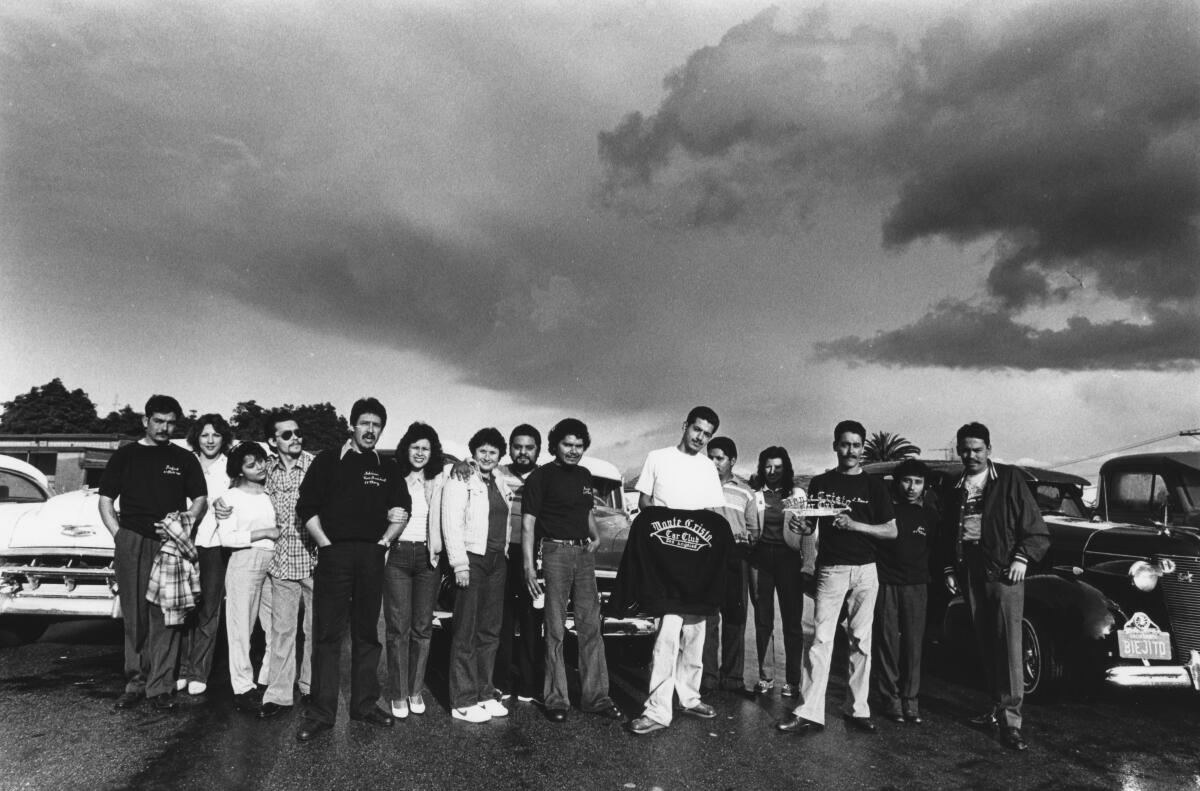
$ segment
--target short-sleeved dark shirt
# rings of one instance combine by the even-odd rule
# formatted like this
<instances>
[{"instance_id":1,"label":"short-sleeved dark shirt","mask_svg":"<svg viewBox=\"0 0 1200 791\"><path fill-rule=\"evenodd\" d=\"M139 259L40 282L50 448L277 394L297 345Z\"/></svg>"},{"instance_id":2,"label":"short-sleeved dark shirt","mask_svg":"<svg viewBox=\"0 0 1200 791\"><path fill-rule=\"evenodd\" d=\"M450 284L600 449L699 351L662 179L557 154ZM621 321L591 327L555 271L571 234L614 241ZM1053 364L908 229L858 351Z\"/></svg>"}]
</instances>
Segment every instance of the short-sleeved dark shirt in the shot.
<instances>
[{"instance_id":1,"label":"short-sleeved dark shirt","mask_svg":"<svg viewBox=\"0 0 1200 791\"><path fill-rule=\"evenodd\" d=\"M522 498L522 514L536 516L536 537L549 538L568 540L584 539L588 537L588 517L594 503L591 473L584 467L577 465L570 466L552 462L535 469L526 480Z\"/></svg>"},{"instance_id":2,"label":"short-sleeved dark shirt","mask_svg":"<svg viewBox=\"0 0 1200 791\"><path fill-rule=\"evenodd\" d=\"M875 525L891 521L894 517L892 500L883 481L866 473L844 474L835 470L813 477L808 489L808 496L831 500L849 506L851 518L859 522ZM820 521L819 544L817 566L848 565L863 565L874 563L876 559L876 539L861 532L842 530L832 526L833 518L823 517Z\"/></svg>"},{"instance_id":3,"label":"short-sleeved dark shirt","mask_svg":"<svg viewBox=\"0 0 1200 791\"><path fill-rule=\"evenodd\" d=\"M882 584L899 585L910 585L926 583L930 580L929 562L938 518L936 513L922 505L903 503L894 503L894 508L898 534L895 540L879 540L877 546L877 560L879 580Z\"/></svg>"},{"instance_id":4,"label":"short-sleeved dark shirt","mask_svg":"<svg viewBox=\"0 0 1200 791\"><path fill-rule=\"evenodd\" d=\"M154 524L170 513L188 509L188 501L207 496L207 488L202 469L195 455L173 444L149 445L138 442L123 446L114 453L104 471L99 488L100 495L114 499L119 498L119 519L121 527L147 537L155 537Z\"/></svg>"}]
</instances>

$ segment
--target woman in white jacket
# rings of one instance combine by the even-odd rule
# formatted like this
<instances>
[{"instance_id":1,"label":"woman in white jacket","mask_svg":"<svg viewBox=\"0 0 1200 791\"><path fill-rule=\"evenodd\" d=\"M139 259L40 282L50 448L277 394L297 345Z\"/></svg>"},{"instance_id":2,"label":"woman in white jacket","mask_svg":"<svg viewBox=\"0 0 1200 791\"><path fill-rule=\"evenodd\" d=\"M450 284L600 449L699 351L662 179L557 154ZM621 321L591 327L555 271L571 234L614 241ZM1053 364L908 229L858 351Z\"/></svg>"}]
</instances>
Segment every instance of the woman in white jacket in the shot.
<instances>
[{"instance_id":1,"label":"woman in white jacket","mask_svg":"<svg viewBox=\"0 0 1200 791\"><path fill-rule=\"evenodd\" d=\"M412 512L404 529L391 545L384 571L384 599L388 676L387 691L393 716L402 719L411 714L422 715L426 710L423 689L432 631L432 614L440 584L439 558L442 550L441 515L442 489L446 479L442 446L437 432L428 424L415 422L410 425L397 446L395 460L408 487L412 503Z\"/></svg>"},{"instance_id":2,"label":"woman in white jacket","mask_svg":"<svg viewBox=\"0 0 1200 791\"><path fill-rule=\"evenodd\" d=\"M508 710L496 697L491 678L501 628L506 570L507 536L511 490L494 472L507 447L503 436L495 427L477 431L468 444L477 470L465 482L450 477L444 484L442 503L442 530L447 559L454 571L457 590L454 612L450 663L449 688L452 718L469 722L481 722L507 715Z\"/></svg>"}]
</instances>

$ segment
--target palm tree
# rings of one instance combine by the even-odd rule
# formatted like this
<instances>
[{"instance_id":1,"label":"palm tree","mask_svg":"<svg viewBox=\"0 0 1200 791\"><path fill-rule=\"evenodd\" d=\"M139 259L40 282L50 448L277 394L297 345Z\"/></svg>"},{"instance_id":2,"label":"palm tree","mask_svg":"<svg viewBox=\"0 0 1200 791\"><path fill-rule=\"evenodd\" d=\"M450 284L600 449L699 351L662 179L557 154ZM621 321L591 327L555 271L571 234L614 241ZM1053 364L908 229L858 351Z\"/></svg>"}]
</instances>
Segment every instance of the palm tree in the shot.
<instances>
[{"instance_id":1,"label":"palm tree","mask_svg":"<svg viewBox=\"0 0 1200 791\"><path fill-rule=\"evenodd\" d=\"M868 462L893 461L899 460L920 455L921 449L902 436L884 431L878 431L865 441L864 460Z\"/></svg>"}]
</instances>

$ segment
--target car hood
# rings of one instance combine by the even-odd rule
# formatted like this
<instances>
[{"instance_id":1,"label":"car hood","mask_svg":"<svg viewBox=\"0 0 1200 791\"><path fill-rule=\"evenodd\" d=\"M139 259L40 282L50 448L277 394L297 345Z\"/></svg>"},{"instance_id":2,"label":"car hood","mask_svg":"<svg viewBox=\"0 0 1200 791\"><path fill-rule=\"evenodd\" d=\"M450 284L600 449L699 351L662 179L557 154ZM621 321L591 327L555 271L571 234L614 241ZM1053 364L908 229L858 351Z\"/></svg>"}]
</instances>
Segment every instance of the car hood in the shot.
<instances>
[{"instance_id":1,"label":"car hood","mask_svg":"<svg viewBox=\"0 0 1200 791\"><path fill-rule=\"evenodd\" d=\"M112 537L101 521L99 513L99 497L95 490L78 490L53 497L21 514L9 528L0 527L0 552L18 552L42 548L59 548L75 550L106 550L111 553L114 546Z\"/></svg>"}]
</instances>

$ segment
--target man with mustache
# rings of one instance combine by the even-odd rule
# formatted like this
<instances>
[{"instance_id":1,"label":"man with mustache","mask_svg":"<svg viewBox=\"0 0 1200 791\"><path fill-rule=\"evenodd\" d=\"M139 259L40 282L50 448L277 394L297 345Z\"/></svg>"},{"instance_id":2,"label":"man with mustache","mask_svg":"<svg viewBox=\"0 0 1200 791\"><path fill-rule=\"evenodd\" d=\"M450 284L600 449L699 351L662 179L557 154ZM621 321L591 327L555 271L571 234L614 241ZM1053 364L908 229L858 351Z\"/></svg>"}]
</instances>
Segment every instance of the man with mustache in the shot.
<instances>
[{"instance_id":1,"label":"man with mustache","mask_svg":"<svg viewBox=\"0 0 1200 791\"><path fill-rule=\"evenodd\" d=\"M703 452L719 425L719 416L708 406L696 406L686 416L681 438L676 445L652 451L648 454L636 486L641 510L655 505L684 510L708 509L719 510L725 507L725 497L717 469ZM671 726L674 693L678 693L681 712L710 720L716 716L716 709L700 700L706 616L676 612L663 613L653 652L649 696L642 715L630 723L630 729L634 734L643 735Z\"/></svg>"},{"instance_id":2,"label":"man with mustache","mask_svg":"<svg viewBox=\"0 0 1200 791\"><path fill-rule=\"evenodd\" d=\"M849 420L839 422L834 431L833 449L837 457L837 468L812 478L808 491L809 500L841 509L838 515L820 517L820 539L817 559L814 639L806 651L801 671L800 696L803 703L776 725L779 731L806 734L824 729L825 701L835 634L844 605L847 612L849 647L848 697L844 705L844 718L849 726L871 735L876 732L868 705L874 609L879 586L876 565L876 540L897 538L897 529L891 497L882 481L863 472L861 465L866 431L860 422Z\"/></svg>"},{"instance_id":3,"label":"man with mustache","mask_svg":"<svg viewBox=\"0 0 1200 791\"><path fill-rule=\"evenodd\" d=\"M510 432L508 451L511 462L497 467L496 474L502 478L513 495L510 511L506 585L500 637L492 683L504 699L513 691L519 700L527 702L540 695L543 677L542 661L542 610L535 609L524 579L524 561L522 547L523 520L522 503L523 488L528 477L536 468L541 449L542 438L538 429L528 424L520 424Z\"/></svg>"},{"instance_id":4,"label":"man with mustache","mask_svg":"<svg viewBox=\"0 0 1200 791\"><path fill-rule=\"evenodd\" d=\"M356 400L350 414L352 436L340 449L323 451L313 460L300 486L297 514L319 549L314 579L314 638L311 698L295 736L304 743L333 727L338 703L342 638L349 623L352 641L350 718L383 727L393 726L393 716L378 705L380 687L377 673L381 652L378 625L382 605L384 566L387 548L404 527L412 507L409 492L394 463L381 457L375 448L387 419L386 409L375 397Z\"/></svg>"},{"instance_id":5,"label":"man with mustache","mask_svg":"<svg viewBox=\"0 0 1200 791\"><path fill-rule=\"evenodd\" d=\"M114 537L114 562L124 623L126 688L115 704L120 710L135 707L142 697L153 700L156 710L171 710L175 705L172 695L181 631L165 624L163 609L147 600L151 568L164 540L155 525L170 513L185 511L190 524L198 524L207 508L207 487L198 457L169 441L183 412L176 398L154 394L146 403L142 421L146 433L138 442L127 444L114 453L103 474L99 489L99 514L104 525ZM121 509L119 517L114 503L120 497Z\"/></svg>"}]
</instances>

